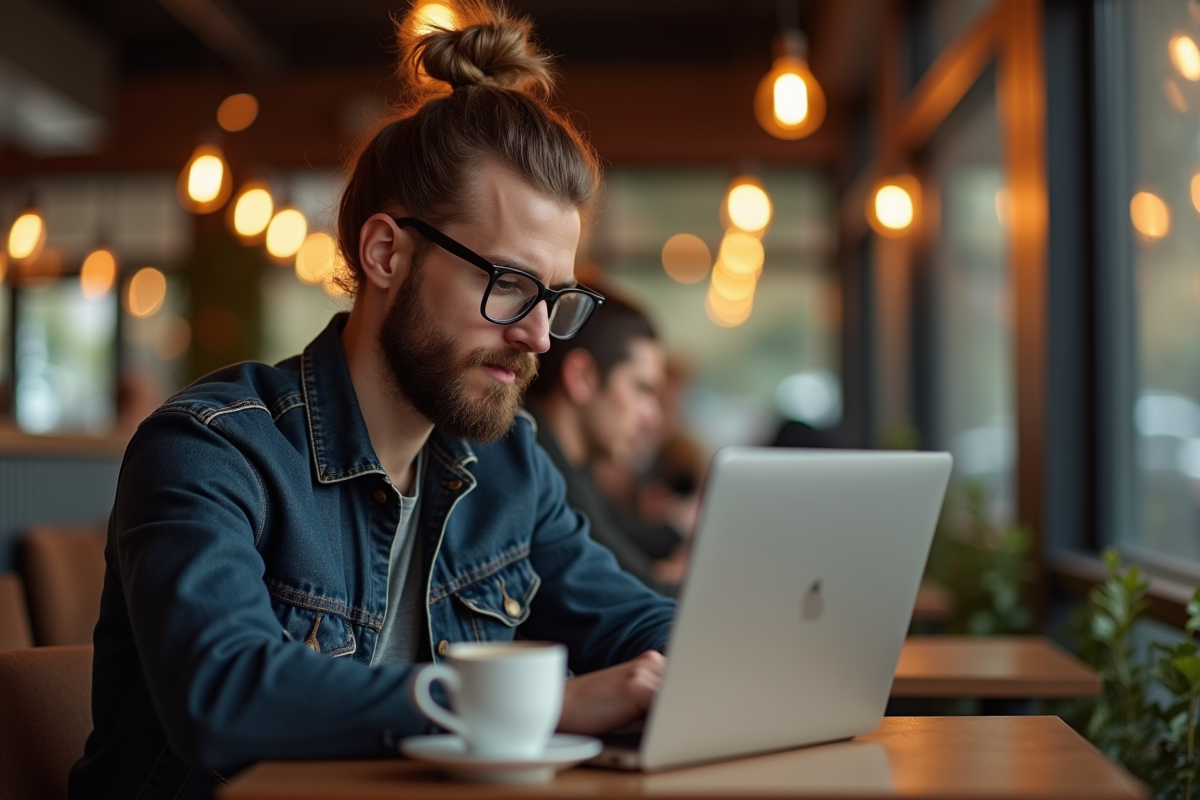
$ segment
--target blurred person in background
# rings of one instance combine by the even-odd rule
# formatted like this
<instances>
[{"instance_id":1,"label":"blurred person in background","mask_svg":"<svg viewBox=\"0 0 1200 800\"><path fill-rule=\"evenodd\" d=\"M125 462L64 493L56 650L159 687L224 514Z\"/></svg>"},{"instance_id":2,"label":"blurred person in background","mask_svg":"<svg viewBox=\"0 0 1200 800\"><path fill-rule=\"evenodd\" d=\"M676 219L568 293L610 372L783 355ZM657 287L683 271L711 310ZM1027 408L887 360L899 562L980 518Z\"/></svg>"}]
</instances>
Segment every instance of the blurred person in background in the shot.
<instances>
[{"instance_id":1,"label":"blurred person in background","mask_svg":"<svg viewBox=\"0 0 1200 800\"><path fill-rule=\"evenodd\" d=\"M409 19L399 21L400 73L411 95L365 142L353 163L338 213L339 242L354 300L300 355L272 366L249 361L218 370L174 396L140 425L126 449L109 526L105 582L94 638L92 705L94 728L69 780L71 798L210 798L223 779L257 760L395 756L398 739L431 730L409 692L418 664L446 656L451 642L543 639L567 644L569 669L559 729L579 733L602 733L644 715L660 683L674 603L642 585L587 535L587 522L567 505L563 477L534 439L533 424L518 404L552 338L569 339L586 322L600 296L577 285L572 273L583 219L601 183L597 156L565 116L549 108L549 58L530 43L529 24L478 2L458 2L458 28L419 35Z\"/></svg>"},{"instance_id":2,"label":"blurred person in background","mask_svg":"<svg viewBox=\"0 0 1200 800\"><path fill-rule=\"evenodd\" d=\"M629 475L656 450L662 434L663 411L661 393L665 376L665 354L650 319L634 303L607 289L605 302L597 308L587 327L570 341L556 343L539 358L539 376L530 386L525 403L537 420L537 438L566 479L568 503L588 517L591 537L611 550L622 567L652 588L671 593L681 574L673 560L684 540L680 533L664 521L654 525L641 520L633 510L613 503L597 484L592 469L608 464Z\"/></svg>"}]
</instances>

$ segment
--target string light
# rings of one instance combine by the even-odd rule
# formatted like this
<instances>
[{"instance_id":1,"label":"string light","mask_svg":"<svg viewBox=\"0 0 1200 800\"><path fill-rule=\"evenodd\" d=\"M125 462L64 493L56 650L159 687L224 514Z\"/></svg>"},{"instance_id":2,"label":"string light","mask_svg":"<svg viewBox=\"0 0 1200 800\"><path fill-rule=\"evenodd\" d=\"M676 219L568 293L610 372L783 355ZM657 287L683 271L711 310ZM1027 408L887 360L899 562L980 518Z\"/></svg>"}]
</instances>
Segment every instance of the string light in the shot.
<instances>
[{"instance_id":1,"label":"string light","mask_svg":"<svg viewBox=\"0 0 1200 800\"><path fill-rule=\"evenodd\" d=\"M227 97L219 106L217 110L217 122L225 130L231 132L237 132L248 128L257 118L259 107L256 97L247 93L239 93Z\"/></svg>"},{"instance_id":2,"label":"string light","mask_svg":"<svg viewBox=\"0 0 1200 800\"><path fill-rule=\"evenodd\" d=\"M705 300L706 311L710 319L715 323L723 327L735 327L740 325L748 319L753 308L753 294L742 300L733 301L722 297L711 284Z\"/></svg>"},{"instance_id":3,"label":"string light","mask_svg":"<svg viewBox=\"0 0 1200 800\"><path fill-rule=\"evenodd\" d=\"M150 317L160 310L166 298L167 283L164 274L158 269L151 267L145 267L138 271L129 282L125 298L125 305L127 310L132 316L140 318Z\"/></svg>"},{"instance_id":4,"label":"string light","mask_svg":"<svg viewBox=\"0 0 1200 800\"><path fill-rule=\"evenodd\" d=\"M273 258L281 261L293 256L299 251L307 236L307 220L297 208L287 207L278 211L271 219L266 232L266 249Z\"/></svg>"},{"instance_id":5,"label":"string light","mask_svg":"<svg viewBox=\"0 0 1200 800\"><path fill-rule=\"evenodd\" d=\"M231 206L228 222L235 234L246 244L254 243L266 230L273 216L274 210L274 202L267 183L252 179L243 184Z\"/></svg>"},{"instance_id":6,"label":"string light","mask_svg":"<svg viewBox=\"0 0 1200 800\"><path fill-rule=\"evenodd\" d=\"M731 302L738 303L753 297L757 283L757 273L738 273L730 271L722 262L718 261L713 271L711 280L712 290L722 298Z\"/></svg>"},{"instance_id":7,"label":"string light","mask_svg":"<svg viewBox=\"0 0 1200 800\"><path fill-rule=\"evenodd\" d=\"M296 254L295 271L298 278L305 284L316 285L324 283L334 272L337 253L334 241L326 232L318 231L307 236Z\"/></svg>"},{"instance_id":8,"label":"string light","mask_svg":"<svg viewBox=\"0 0 1200 800\"><path fill-rule=\"evenodd\" d=\"M707 275L712 264L711 252L703 240L693 234L679 233L669 238L662 248L661 257L664 269L668 276L679 283L690 284L703 280Z\"/></svg>"},{"instance_id":9,"label":"string light","mask_svg":"<svg viewBox=\"0 0 1200 800\"><path fill-rule=\"evenodd\" d=\"M1130 203L1130 212L1132 224L1138 233L1147 240L1155 240L1166 236L1170 229L1170 215L1168 207L1163 200L1156 195L1148 191L1141 191L1134 195Z\"/></svg>"},{"instance_id":10,"label":"string light","mask_svg":"<svg viewBox=\"0 0 1200 800\"><path fill-rule=\"evenodd\" d=\"M92 300L100 299L109 292L115 283L117 272L117 264L115 256L109 249L101 247L94 250L84 259L80 273L80 283L81 291L85 298Z\"/></svg>"},{"instance_id":11,"label":"string light","mask_svg":"<svg viewBox=\"0 0 1200 800\"><path fill-rule=\"evenodd\" d=\"M7 243L9 256L18 261L36 259L43 249L46 239L46 227L41 213L35 209L30 209L21 214L14 222L10 230Z\"/></svg>"},{"instance_id":12,"label":"string light","mask_svg":"<svg viewBox=\"0 0 1200 800\"><path fill-rule=\"evenodd\" d=\"M1170 59L1173 65L1180 74L1189 81L1195 81L1200 80L1200 49L1192 38L1186 35L1178 35L1171 38L1168 45Z\"/></svg>"},{"instance_id":13,"label":"string light","mask_svg":"<svg viewBox=\"0 0 1200 800\"><path fill-rule=\"evenodd\" d=\"M757 274L764 264L765 254L762 243L755 236L739 231L733 230L726 234L719 249L718 259L728 271L741 275L750 275Z\"/></svg>"},{"instance_id":14,"label":"string light","mask_svg":"<svg viewBox=\"0 0 1200 800\"><path fill-rule=\"evenodd\" d=\"M739 176L732 181L722 206L722 219L726 225L735 227L743 231L761 236L771 221L773 210L771 200L765 189L758 180L749 176Z\"/></svg>"},{"instance_id":15,"label":"string light","mask_svg":"<svg viewBox=\"0 0 1200 800\"><path fill-rule=\"evenodd\" d=\"M180 175L177 185L177 195L183 207L193 213L204 214L217 210L224 205L230 195L232 183L229 170L224 158L223 150L214 145L202 145L196 148Z\"/></svg>"}]
</instances>

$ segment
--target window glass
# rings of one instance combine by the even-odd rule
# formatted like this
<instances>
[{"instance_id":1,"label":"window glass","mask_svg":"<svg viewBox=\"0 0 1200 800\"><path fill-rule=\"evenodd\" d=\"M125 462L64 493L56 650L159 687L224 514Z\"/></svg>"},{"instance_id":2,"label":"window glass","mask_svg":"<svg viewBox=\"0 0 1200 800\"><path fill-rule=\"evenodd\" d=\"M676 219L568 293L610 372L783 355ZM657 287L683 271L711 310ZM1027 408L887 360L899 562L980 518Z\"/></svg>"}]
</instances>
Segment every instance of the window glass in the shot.
<instances>
[{"instance_id":1,"label":"window glass","mask_svg":"<svg viewBox=\"0 0 1200 800\"><path fill-rule=\"evenodd\" d=\"M585 247L587 257L603 270L607 279L642 303L653 317L669 352L687 377L680 410L684 427L707 446L770 443L785 420L797 420L815 428L834 428L841 420L840 336L841 322L840 284L832 265L834 217L833 189L819 172L796 169L765 170L758 176L772 203L773 218L762 240L764 260L747 319L735 325L716 323L705 306L712 273L691 284L672 279L664 270L663 247L671 237L685 232L703 241L715 259L724 233L720 209L734 173L724 169L661 170L628 168L610 170L607 179L608 195Z\"/></svg>"},{"instance_id":2,"label":"window glass","mask_svg":"<svg viewBox=\"0 0 1200 800\"><path fill-rule=\"evenodd\" d=\"M93 301L83 296L78 279L63 279L43 288L20 290L16 305L14 384L15 417L19 426L27 432L40 434L69 432L104 433L111 429L116 418L115 387L116 380L115 349L117 313L116 298L113 292Z\"/></svg>"},{"instance_id":3,"label":"window glass","mask_svg":"<svg viewBox=\"0 0 1200 800\"><path fill-rule=\"evenodd\" d=\"M1010 284L1005 223L1007 204L994 72L990 69L966 96L928 146L927 168L935 191L940 223L932 254L935 317L934 326L936 389L934 395L933 444L953 452L957 477L983 488L996 523L1011 521L1014 511L1015 428Z\"/></svg>"},{"instance_id":4,"label":"window glass","mask_svg":"<svg viewBox=\"0 0 1200 800\"><path fill-rule=\"evenodd\" d=\"M944 50L970 29L981 17L995 5L996 0L918 0L911 4L905 18L908 24L909 54L909 89L913 88Z\"/></svg>"},{"instance_id":5,"label":"window glass","mask_svg":"<svg viewBox=\"0 0 1200 800\"><path fill-rule=\"evenodd\" d=\"M1128 272L1133 293L1134 379L1137 387L1131 409L1136 458L1131 524L1117 530L1118 541L1127 548L1200 562L1200 258L1200 126L1200 57L1195 46L1200 40L1200 25L1193 5L1165 0L1139 0L1124 4L1125 53L1114 77L1129 88L1129 109L1123 121L1131 133L1128 196L1120 199L1128 210L1121 227L1132 239L1132 262L1116 266Z\"/></svg>"}]
</instances>

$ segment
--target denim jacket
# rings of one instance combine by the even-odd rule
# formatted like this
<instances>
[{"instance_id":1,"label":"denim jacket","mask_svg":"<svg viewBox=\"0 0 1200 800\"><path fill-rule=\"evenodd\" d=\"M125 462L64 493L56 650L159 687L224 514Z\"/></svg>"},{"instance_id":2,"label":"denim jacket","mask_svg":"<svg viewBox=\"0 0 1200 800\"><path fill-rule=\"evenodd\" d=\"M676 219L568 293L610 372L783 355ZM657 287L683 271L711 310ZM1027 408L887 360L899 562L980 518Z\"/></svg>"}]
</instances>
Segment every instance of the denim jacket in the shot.
<instances>
[{"instance_id":1,"label":"denim jacket","mask_svg":"<svg viewBox=\"0 0 1200 800\"><path fill-rule=\"evenodd\" d=\"M92 703L95 728L70 778L71 798L207 798L224 777L256 760L394 755L397 739L430 730L408 694L414 667L368 666L384 619L390 548L399 518L399 497L373 452L338 337L346 317L338 316L301 355L273 367L247 362L213 373L170 399L140 426L125 452L108 534L105 583L95 638ZM419 522L427 589L428 652L438 661L451 641L550 639L568 644L570 670L586 673L664 647L675 606L620 570L610 552L590 539L587 519L566 505L563 479L536 443L531 419L519 413L510 431L496 443L474 446L433 433L428 444Z\"/></svg>"}]
</instances>

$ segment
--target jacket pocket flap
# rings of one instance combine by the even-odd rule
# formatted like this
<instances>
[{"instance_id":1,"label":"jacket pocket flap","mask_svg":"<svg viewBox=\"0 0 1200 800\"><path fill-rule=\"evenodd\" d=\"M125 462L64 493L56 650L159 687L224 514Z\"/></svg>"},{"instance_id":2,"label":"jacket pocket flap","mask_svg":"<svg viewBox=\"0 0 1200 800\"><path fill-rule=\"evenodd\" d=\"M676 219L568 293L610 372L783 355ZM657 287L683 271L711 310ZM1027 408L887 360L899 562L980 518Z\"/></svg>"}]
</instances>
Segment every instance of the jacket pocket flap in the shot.
<instances>
[{"instance_id":1,"label":"jacket pocket flap","mask_svg":"<svg viewBox=\"0 0 1200 800\"><path fill-rule=\"evenodd\" d=\"M462 588L455 592L455 597L466 606L477 613L493 618L510 627L517 627L529 617L531 603L541 583L540 578L533 569L528 558L522 558L481 579Z\"/></svg>"},{"instance_id":2,"label":"jacket pocket flap","mask_svg":"<svg viewBox=\"0 0 1200 800\"><path fill-rule=\"evenodd\" d=\"M273 609L287 639L300 642L317 652L333 657L348 655L356 651L356 640L350 623L341 617L318 610L287 604L272 596Z\"/></svg>"}]
</instances>

